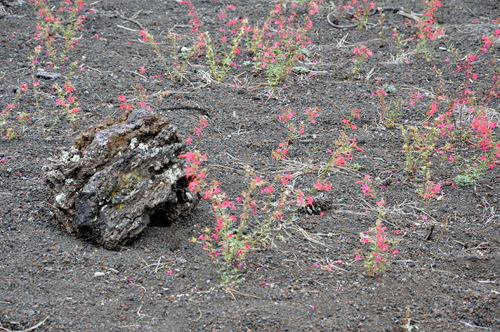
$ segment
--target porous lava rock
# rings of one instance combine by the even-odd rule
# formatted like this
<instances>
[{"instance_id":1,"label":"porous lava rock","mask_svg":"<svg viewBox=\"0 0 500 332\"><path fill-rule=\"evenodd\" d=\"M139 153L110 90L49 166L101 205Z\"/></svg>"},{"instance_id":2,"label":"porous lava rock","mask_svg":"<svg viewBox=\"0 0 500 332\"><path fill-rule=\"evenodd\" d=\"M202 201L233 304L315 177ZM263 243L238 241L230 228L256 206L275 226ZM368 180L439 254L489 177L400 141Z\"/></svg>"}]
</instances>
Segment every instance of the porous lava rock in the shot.
<instances>
[{"instance_id":1,"label":"porous lava rock","mask_svg":"<svg viewBox=\"0 0 500 332\"><path fill-rule=\"evenodd\" d=\"M178 157L186 152L186 145L166 117L144 108L126 112L116 120L107 117L100 125L88 129L78 135L70 149L63 149L59 158L50 160L50 164L43 166L44 178L53 196L53 201L58 219L64 224L68 232L90 239L109 249L117 249L132 242L148 225L153 217L156 223L167 224L180 217L190 214L199 202L199 195L194 195L189 192L185 171L184 159Z\"/></svg>"}]
</instances>

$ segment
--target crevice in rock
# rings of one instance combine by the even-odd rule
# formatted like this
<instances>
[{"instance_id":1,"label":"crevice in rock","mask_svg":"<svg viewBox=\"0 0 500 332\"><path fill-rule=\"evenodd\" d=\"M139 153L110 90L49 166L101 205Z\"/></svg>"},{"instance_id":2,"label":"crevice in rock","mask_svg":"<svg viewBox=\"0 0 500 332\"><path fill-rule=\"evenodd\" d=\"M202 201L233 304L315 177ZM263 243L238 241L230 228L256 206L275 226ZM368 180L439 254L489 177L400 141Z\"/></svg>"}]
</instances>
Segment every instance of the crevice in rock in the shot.
<instances>
[{"instance_id":1,"label":"crevice in rock","mask_svg":"<svg viewBox=\"0 0 500 332\"><path fill-rule=\"evenodd\" d=\"M161 206L150 212L149 216L150 222L148 226L149 227L168 227L172 226L173 221L171 217L170 219L167 212L171 207L172 203L166 203Z\"/></svg>"},{"instance_id":2,"label":"crevice in rock","mask_svg":"<svg viewBox=\"0 0 500 332\"><path fill-rule=\"evenodd\" d=\"M189 180L185 177L181 177L173 186L176 196L176 200L166 202L160 205L153 210L149 212L149 217L150 221L147 227L171 227L174 220L178 218L178 215L172 215L172 211L176 211L176 207L180 205L184 205L191 200L185 195L190 195L186 190L187 186L188 188ZM198 197L199 200L199 194Z\"/></svg>"}]
</instances>

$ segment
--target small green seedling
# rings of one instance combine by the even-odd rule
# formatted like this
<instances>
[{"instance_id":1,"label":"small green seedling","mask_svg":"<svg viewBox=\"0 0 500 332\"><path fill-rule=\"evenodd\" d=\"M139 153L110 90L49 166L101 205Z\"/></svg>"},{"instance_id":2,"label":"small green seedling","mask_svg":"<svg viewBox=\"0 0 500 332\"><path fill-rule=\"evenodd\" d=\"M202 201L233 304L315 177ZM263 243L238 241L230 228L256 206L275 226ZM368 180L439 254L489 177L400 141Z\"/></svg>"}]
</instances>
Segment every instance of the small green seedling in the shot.
<instances>
[{"instance_id":1,"label":"small green seedling","mask_svg":"<svg viewBox=\"0 0 500 332\"><path fill-rule=\"evenodd\" d=\"M470 186L473 184L473 181L469 175L457 175L455 178L455 182L457 186L463 187Z\"/></svg>"},{"instance_id":2,"label":"small green seedling","mask_svg":"<svg viewBox=\"0 0 500 332\"><path fill-rule=\"evenodd\" d=\"M292 70L294 73L301 74L306 74L310 72L310 70L309 69L304 67L299 66L297 67L293 67Z\"/></svg>"},{"instance_id":3,"label":"small green seedling","mask_svg":"<svg viewBox=\"0 0 500 332\"><path fill-rule=\"evenodd\" d=\"M396 87L392 84L384 84L383 86L383 90L388 93L391 93L396 91Z\"/></svg>"}]
</instances>

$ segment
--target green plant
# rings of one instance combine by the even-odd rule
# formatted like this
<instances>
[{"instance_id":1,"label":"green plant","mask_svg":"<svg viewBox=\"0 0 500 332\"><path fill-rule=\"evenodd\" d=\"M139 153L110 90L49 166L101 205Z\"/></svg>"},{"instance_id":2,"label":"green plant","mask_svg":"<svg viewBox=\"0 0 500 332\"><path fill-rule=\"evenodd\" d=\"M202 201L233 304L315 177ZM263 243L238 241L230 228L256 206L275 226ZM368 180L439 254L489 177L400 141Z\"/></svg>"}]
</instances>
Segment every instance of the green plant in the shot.
<instances>
[{"instance_id":1,"label":"green plant","mask_svg":"<svg viewBox=\"0 0 500 332\"><path fill-rule=\"evenodd\" d=\"M391 101L384 112L383 121L384 126L387 128L393 128L396 123L396 119L400 116L402 115L402 98L398 97L394 99L396 100L391 100Z\"/></svg>"},{"instance_id":2,"label":"green plant","mask_svg":"<svg viewBox=\"0 0 500 332\"><path fill-rule=\"evenodd\" d=\"M186 52L182 52L180 53L176 56L180 59L181 59L185 60L188 59L189 55L190 54Z\"/></svg>"},{"instance_id":3,"label":"green plant","mask_svg":"<svg viewBox=\"0 0 500 332\"><path fill-rule=\"evenodd\" d=\"M8 128L7 131L6 135L2 138L7 139L13 139L18 137L18 136L13 128Z\"/></svg>"},{"instance_id":4,"label":"green plant","mask_svg":"<svg viewBox=\"0 0 500 332\"><path fill-rule=\"evenodd\" d=\"M363 250L363 248L358 251L360 253L354 258L357 260L363 260L368 276L377 278L382 276L391 257L395 257L399 251L395 248L402 239L390 238L386 232L387 228L382 223L382 219L386 217L387 213L384 207L386 204L385 200L382 198L378 200L373 187L372 178L370 175L365 175L364 179L356 183L361 184L361 190L363 191L364 197L368 196L374 198L376 201L378 216L375 227L371 228L363 233L360 233L360 240L363 245L368 245L368 250ZM394 230L394 235L396 235L400 232Z\"/></svg>"},{"instance_id":5,"label":"green plant","mask_svg":"<svg viewBox=\"0 0 500 332\"><path fill-rule=\"evenodd\" d=\"M307 35L307 31L312 27L312 23L307 16L303 24L295 23L295 15L288 17L284 17L280 9L278 9L271 13L267 20L261 29L255 27L250 31L254 31L251 39L247 35L248 51L253 54L254 70L258 73L263 71L266 75L270 86L276 86L286 78L293 69L297 61L306 59L307 55L306 47L311 43Z\"/></svg>"},{"instance_id":6,"label":"green plant","mask_svg":"<svg viewBox=\"0 0 500 332\"><path fill-rule=\"evenodd\" d=\"M184 72L188 63L188 60L194 57L198 57L202 52L206 42L206 33L202 33L200 30L202 23L198 16L197 12L192 4L191 0L181 0L180 4L186 4L190 10L189 15L193 18L188 22L192 24L191 33L196 33L196 39L190 48L181 48L180 54L178 51L177 42L183 38L179 35L174 33L170 30L167 35L171 42L173 59L172 65L169 65L167 59L163 56L161 51L156 43L152 34L145 30L140 30L139 34L142 36L143 41L148 41L153 48L154 52L163 64L165 68L169 73L170 77L173 79L170 69L173 69L178 79L182 81Z\"/></svg>"},{"instance_id":7,"label":"green plant","mask_svg":"<svg viewBox=\"0 0 500 332\"><path fill-rule=\"evenodd\" d=\"M24 134L24 126L26 122L31 116L31 115L24 112L21 112L16 118L18 121L20 125L21 130L20 128L21 133L20 133L21 135Z\"/></svg>"},{"instance_id":8,"label":"green plant","mask_svg":"<svg viewBox=\"0 0 500 332\"><path fill-rule=\"evenodd\" d=\"M53 61L53 65L62 65L67 58L66 55L70 49L74 48L74 44L78 43L78 39L74 38L82 23L86 16L78 15L84 4L83 0L72 0L62 1L60 7L57 9L51 5L48 1L42 0L28 0L33 3L34 8L39 17L39 23L36 29L41 32L35 33L35 38L42 38L47 49L47 55L51 56ZM57 31L63 34L64 42L63 46L58 50L56 36ZM56 56L59 51L59 57Z\"/></svg>"},{"instance_id":9,"label":"green plant","mask_svg":"<svg viewBox=\"0 0 500 332\"><path fill-rule=\"evenodd\" d=\"M409 62L408 57L410 52L406 52L403 48L403 43L400 36L397 31L394 27L392 36L396 38L396 44L399 49L399 53L395 56L391 56L393 57L393 61L394 63L398 63ZM412 39L410 39L405 40L408 41ZM402 37L404 38L404 34Z\"/></svg>"},{"instance_id":10,"label":"green plant","mask_svg":"<svg viewBox=\"0 0 500 332\"><path fill-rule=\"evenodd\" d=\"M383 226L382 221L378 219L374 228L372 228L365 232L360 234L362 244L368 245L369 249L368 252L364 253L360 250L360 255L355 256L357 260L361 260L363 257L366 271L368 276L377 278L382 276L391 257L395 257L399 251L396 249L396 245L401 241L398 239L390 239L386 232L387 228ZM378 202L381 206L384 202ZM395 235L399 232L395 231Z\"/></svg>"},{"instance_id":11,"label":"green plant","mask_svg":"<svg viewBox=\"0 0 500 332\"><path fill-rule=\"evenodd\" d=\"M246 31L246 35L247 49L250 54L257 55L260 49L262 49L264 45L266 31L268 31L270 22L274 14L272 11L264 23L262 29L257 26L253 27L250 31ZM249 32L252 32L252 37L250 37Z\"/></svg>"},{"instance_id":12,"label":"green plant","mask_svg":"<svg viewBox=\"0 0 500 332\"><path fill-rule=\"evenodd\" d=\"M380 89L379 85L380 78L377 78L377 88L378 90L371 95L373 96L377 95L379 97L381 110L379 113L380 118L380 122L387 128L391 128L395 125L397 117L401 115L402 105L402 98L398 97L394 100L395 99L391 99L388 104L385 100L387 98L388 94L396 90L395 86L391 84L386 84Z\"/></svg>"},{"instance_id":13,"label":"green plant","mask_svg":"<svg viewBox=\"0 0 500 332\"><path fill-rule=\"evenodd\" d=\"M29 84L23 83L19 89L17 89L12 103L8 103L6 107L0 114L0 129L9 123L8 119L11 115L13 110L15 110L18 106L17 102L22 92L26 92ZM7 128L7 134L2 138L7 139L12 139L17 137L15 127L13 128ZM21 113L25 115L21 119L18 115L17 119L24 125L26 116L30 117L24 112ZM23 130L23 127L20 129Z\"/></svg>"},{"instance_id":14,"label":"green plant","mask_svg":"<svg viewBox=\"0 0 500 332\"><path fill-rule=\"evenodd\" d=\"M214 181L209 189L205 191L205 198L211 200L217 224L213 229L206 228L203 235L190 241L194 242L201 240L209 251L213 261L218 264L223 285L234 287L240 280L241 270L245 262L245 257L250 249L258 247L263 249L273 245L278 238L282 238L281 232L296 220L295 213L301 208L313 204L314 200L312 193L317 190L330 191L333 185L324 179L333 164L339 164L339 160L342 160L341 154L350 154L353 144L346 146L339 146L329 159L328 163L323 171L319 175L313 188L307 193L290 185L294 180L290 173L284 175L278 174L272 183L264 181L258 177L250 167L245 167L247 190L242 192L235 202L230 201L225 193L220 190L219 183ZM236 210L237 204L242 205L243 211L237 213L238 217L230 211Z\"/></svg>"},{"instance_id":15,"label":"green plant","mask_svg":"<svg viewBox=\"0 0 500 332\"><path fill-rule=\"evenodd\" d=\"M310 72L310 70L308 68L299 66L295 66L297 67L293 67L292 70L294 73L301 74L306 74Z\"/></svg>"},{"instance_id":16,"label":"green plant","mask_svg":"<svg viewBox=\"0 0 500 332\"><path fill-rule=\"evenodd\" d=\"M74 85L69 81L65 82L61 88L57 83L52 86L56 91L60 98L56 100L56 105L62 108L65 112L67 117L73 124L76 130L77 127L78 118L81 113L81 109L79 105L78 99L73 95L74 90L75 92Z\"/></svg>"},{"instance_id":17,"label":"green plant","mask_svg":"<svg viewBox=\"0 0 500 332\"><path fill-rule=\"evenodd\" d=\"M395 257L399 251L396 248L397 244L402 240L394 238L389 238L386 232L387 228L382 224L382 220L386 215L384 208L385 204L386 204L383 198L376 202L378 210L378 216L375 227L371 228L363 233L360 233L360 240L363 245L368 245L368 250L359 249L359 254L354 258L357 260L363 260L368 276L377 278L382 276L391 257ZM371 176L366 175L362 181L356 182L361 184L361 188L365 196L369 196L376 199L375 192L372 186L372 181ZM395 236L399 231L394 231Z\"/></svg>"},{"instance_id":18,"label":"green plant","mask_svg":"<svg viewBox=\"0 0 500 332\"><path fill-rule=\"evenodd\" d=\"M345 158L349 159L352 155L352 150L356 148L355 139L348 139L343 132L341 137L335 141L335 151L331 151L326 165L319 173L314 186L307 193L298 188L294 188L294 179L291 173L277 175L270 182L262 180L249 166L244 167L246 172L246 189L237 197L235 202L231 202L226 194L219 188L220 184L214 180L205 193L204 198L212 201L212 209L215 213L216 224L215 228L206 228L201 236L191 239L192 242L200 241L204 243L204 247L209 250L212 260L219 266L222 282L225 286L234 287L240 280L241 270L245 263L245 259L249 250L256 247L264 249L276 244L276 239L284 239L281 233L296 220L295 213L307 205L312 205L314 201L312 194L315 190L330 191L333 185L325 179L333 164L340 166L347 164ZM202 159L200 154L196 152L183 155L188 160L187 175L191 179L190 187L192 191L196 191L203 187L203 177L198 170ZM292 121L295 112L285 111L281 118L294 135L298 134ZM305 111L310 122L314 124L319 114L317 109L309 109ZM280 153L273 151L273 157L278 161L286 158L288 148ZM284 149L286 144L281 144Z\"/></svg>"},{"instance_id":19,"label":"green plant","mask_svg":"<svg viewBox=\"0 0 500 332\"><path fill-rule=\"evenodd\" d=\"M355 58L351 59L353 66L351 70L351 75L357 74L360 70L363 63L367 61L372 54L372 53L369 49L364 46L360 48L354 47L353 53L355 54Z\"/></svg>"},{"instance_id":20,"label":"green plant","mask_svg":"<svg viewBox=\"0 0 500 332\"><path fill-rule=\"evenodd\" d=\"M334 1L330 1L329 6L330 11L335 15L334 20L335 18L335 22L341 22L341 18L345 16L346 11L352 6L348 5L343 5L343 0L338 0L338 1L337 5Z\"/></svg>"},{"instance_id":21,"label":"green plant","mask_svg":"<svg viewBox=\"0 0 500 332\"><path fill-rule=\"evenodd\" d=\"M406 163L406 171L413 176L418 170L421 170L425 173L428 167L432 165L430 158L432 157L437 144L440 138L441 131L437 128L425 125L420 128L412 125L405 129L402 125L400 126L404 140L403 151L405 153ZM447 145L447 150L451 150L451 146Z\"/></svg>"},{"instance_id":22,"label":"green plant","mask_svg":"<svg viewBox=\"0 0 500 332\"><path fill-rule=\"evenodd\" d=\"M353 167L355 170L360 171L362 167L359 163L355 163L350 166Z\"/></svg>"},{"instance_id":23,"label":"green plant","mask_svg":"<svg viewBox=\"0 0 500 332\"><path fill-rule=\"evenodd\" d=\"M435 17L434 13L438 7L441 7L441 0L424 0L425 11L421 20L418 20L415 26L417 29L418 48L413 52L417 54L423 51L425 55L426 61L431 61L434 53L435 44L436 40L440 36L444 35L444 30L440 27L436 26ZM430 39L432 45L428 45Z\"/></svg>"},{"instance_id":24,"label":"green plant","mask_svg":"<svg viewBox=\"0 0 500 332\"><path fill-rule=\"evenodd\" d=\"M456 178L457 185L462 186L471 185L473 180L481 176L487 168L493 168L497 162L496 158L500 156L500 142L494 133L498 123L489 118L485 106L478 106L474 104L475 98L468 87L469 81L465 86L466 91L461 91L461 100L451 100L447 110L439 112L440 102L432 101L430 109L427 113L428 118L419 126L410 126L406 128L401 127L405 143L403 147L406 155L406 161L407 171L412 175L420 175L423 184L419 185L418 192L428 203L429 198L439 191L439 184L434 181L433 176L443 165L445 161L453 162L460 173ZM476 56L468 56L465 64L460 68L466 68L466 78L473 77L472 62L476 61ZM445 97L437 95L437 99L443 101Z\"/></svg>"},{"instance_id":25,"label":"green plant","mask_svg":"<svg viewBox=\"0 0 500 332\"><path fill-rule=\"evenodd\" d=\"M138 35L142 36L142 40L148 42L154 48L154 52L159 59L163 62L165 68L168 70L169 66L168 67L167 61L163 56L153 36L148 31L144 30L140 30ZM172 40L174 52L176 52L176 47L175 43L177 35L173 34L174 33L169 32L168 37ZM174 53L174 58L178 58L177 53Z\"/></svg>"},{"instance_id":26,"label":"green plant","mask_svg":"<svg viewBox=\"0 0 500 332\"><path fill-rule=\"evenodd\" d=\"M356 20L358 29L360 30L364 28L367 22L369 15L371 11L375 6L374 2L367 3L367 1L365 0L352 0L350 5L347 5L351 8L354 8L355 12L354 13L354 17Z\"/></svg>"},{"instance_id":27,"label":"green plant","mask_svg":"<svg viewBox=\"0 0 500 332\"><path fill-rule=\"evenodd\" d=\"M241 52L238 47L241 41L243 35L247 29L247 19L241 19L241 26L230 30L234 37L231 43L227 43L228 36L222 37L220 47L215 50L209 33L206 32L206 53L215 81L222 82L231 66L237 65L234 61L235 56Z\"/></svg>"},{"instance_id":28,"label":"green plant","mask_svg":"<svg viewBox=\"0 0 500 332\"><path fill-rule=\"evenodd\" d=\"M460 187L464 187L473 185L473 180L470 175L457 175L455 178L455 184Z\"/></svg>"},{"instance_id":29,"label":"green plant","mask_svg":"<svg viewBox=\"0 0 500 332\"><path fill-rule=\"evenodd\" d=\"M387 83L383 85L383 90L387 92L388 94L391 93L395 92L397 90L395 86L392 84Z\"/></svg>"},{"instance_id":30,"label":"green plant","mask_svg":"<svg viewBox=\"0 0 500 332\"><path fill-rule=\"evenodd\" d=\"M431 198L436 198L436 195L441 192L441 183L435 183L431 178L430 174L431 174L430 170L427 170L427 172L425 176L425 181L423 185L418 186L417 193L423 198L426 203L427 212L429 208L429 202Z\"/></svg>"}]
</instances>

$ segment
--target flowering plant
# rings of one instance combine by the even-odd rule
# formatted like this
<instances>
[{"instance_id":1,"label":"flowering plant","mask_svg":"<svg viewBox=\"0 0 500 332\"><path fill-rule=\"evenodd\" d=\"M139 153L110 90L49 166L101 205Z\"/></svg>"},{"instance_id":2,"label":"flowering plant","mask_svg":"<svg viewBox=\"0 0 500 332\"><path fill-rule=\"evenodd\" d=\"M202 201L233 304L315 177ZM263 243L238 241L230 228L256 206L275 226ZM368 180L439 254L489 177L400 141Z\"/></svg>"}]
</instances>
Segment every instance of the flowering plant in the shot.
<instances>
[{"instance_id":1,"label":"flowering plant","mask_svg":"<svg viewBox=\"0 0 500 332\"><path fill-rule=\"evenodd\" d=\"M220 47L217 48L218 51L214 50L214 46L211 38L208 32L205 33L206 39L207 58L209 62L214 77L216 81L221 82L225 77L231 66L236 66L234 59L236 55L241 53L239 46L243 34L247 31L248 27L247 23L249 19L240 19L240 26L238 26L238 20L234 19L225 24L229 27L229 32L234 36L231 43L228 42L229 37L225 34L220 41ZM219 29L224 33L225 33L225 29ZM237 27L230 27L233 25ZM218 54L222 56L219 58Z\"/></svg>"},{"instance_id":2,"label":"flowering plant","mask_svg":"<svg viewBox=\"0 0 500 332\"><path fill-rule=\"evenodd\" d=\"M265 72L270 86L276 86L286 78L298 60L304 60L308 57L306 47L311 43L306 34L308 30L312 27L312 23L307 16L303 25L296 23L296 14L294 11L289 17L285 17L281 6L278 4L276 10L271 13L261 29L254 27L248 31L253 33L252 39L247 35L248 50L254 55L252 60L256 72ZM317 12L313 10L308 13L313 15Z\"/></svg>"},{"instance_id":3,"label":"flowering plant","mask_svg":"<svg viewBox=\"0 0 500 332\"><path fill-rule=\"evenodd\" d=\"M368 60L372 53L369 49L364 46L360 48L354 47L353 53L355 54L355 58L351 59L353 66L351 72L352 75L356 74L360 71L361 67L366 60Z\"/></svg>"},{"instance_id":4,"label":"flowering plant","mask_svg":"<svg viewBox=\"0 0 500 332\"><path fill-rule=\"evenodd\" d=\"M360 240L363 245L367 245L369 249L366 253L360 250L360 254L356 255L356 260L360 260L363 259L368 276L377 278L382 276L390 259L396 256L399 252L396 248L397 244L402 240L398 239L393 239L389 238L387 232L386 233L387 227L383 226L382 221L378 219L374 228L372 228L365 232L360 234ZM394 234L398 234L398 231L394 231Z\"/></svg>"},{"instance_id":5,"label":"flowering plant","mask_svg":"<svg viewBox=\"0 0 500 332\"><path fill-rule=\"evenodd\" d=\"M25 83L23 83L20 88L16 90L16 94L12 103L8 103L6 107L1 111L0 116L0 129L8 123L8 118L12 113L12 111L16 109L18 105L17 102L22 92L26 92L28 85ZM17 135L14 128L8 128L6 135L3 136L4 139L12 139L17 137ZM25 116L21 116L22 126L24 125L24 120ZM23 111L22 114L26 114ZM18 119L19 121L19 116Z\"/></svg>"},{"instance_id":6,"label":"flowering plant","mask_svg":"<svg viewBox=\"0 0 500 332\"><path fill-rule=\"evenodd\" d=\"M377 78L377 90L371 96L378 96L380 103L381 111L379 112L380 118L380 122L387 128L391 128L395 125L396 119L401 113L402 105L402 100L400 97L396 98L395 103L392 99L388 104L386 101L388 94L384 89L386 87L380 87L379 84L380 78Z\"/></svg>"},{"instance_id":7,"label":"flowering plant","mask_svg":"<svg viewBox=\"0 0 500 332\"><path fill-rule=\"evenodd\" d=\"M366 0L352 0L350 5L347 5L348 8L354 8L354 17L357 21L358 29L362 30L365 26L371 11L375 6L375 4L373 1L368 3Z\"/></svg>"},{"instance_id":8,"label":"flowering plant","mask_svg":"<svg viewBox=\"0 0 500 332\"><path fill-rule=\"evenodd\" d=\"M74 38L78 30L81 29L80 25L85 20L85 16L79 14L84 4L84 0L72 0L62 1L60 8L55 10L49 3L44 0L29 0L33 5L39 17L39 23L36 28L39 32L35 33L35 38L42 38L47 49L47 55L52 57L54 65L61 64L67 59L66 55L69 50L74 48L74 44L78 43L79 38ZM60 53L59 60L57 62L54 36L57 32L61 32L64 37L64 44Z\"/></svg>"},{"instance_id":9,"label":"flowering plant","mask_svg":"<svg viewBox=\"0 0 500 332\"><path fill-rule=\"evenodd\" d=\"M327 164L319 173L312 188L306 192L294 186L294 179L291 173L285 174L277 174L272 181L263 180L248 166L244 167L246 174L246 189L233 201L221 190L219 182L213 181L210 187L204 191L203 198L211 201L215 219L217 224L214 228L206 228L201 236L191 239L193 243L201 240L213 261L218 264L223 284L229 286L234 286L240 281L239 277L245 264L245 258L249 250L258 246L262 248L275 244L277 238L283 239L281 232L295 220L295 214L298 210L314 203L313 192L318 191L328 191L332 190L332 184L325 178L331 167L335 164L340 167L346 164L346 159L351 158L353 149L360 149L356 146L355 139L349 139L345 132L335 142L336 147L334 152L330 151L331 155ZM204 157L197 153L190 153L185 155L188 160L187 175L191 180L190 189L195 192L203 189L205 172L199 172L199 166ZM296 131L292 119L295 113L290 110L284 112L281 118L291 131ZM306 109L307 120L314 124L319 114L319 108ZM276 151L272 155L278 160L286 159L288 144L281 144L282 152ZM357 112L353 113L358 116Z\"/></svg>"},{"instance_id":10,"label":"flowering plant","mask_svg":"<svg viewBox=\"0 0 500 332\"><path fill-rule=\"evenodd\" d=\"M436 40L439 36L443 36L445 32L441 27L436 27L435 22L435 12L439 6L441 7L441 0L424 0L425 11L422 19L417 21L415 26L413 26L417 29L418 47L414 52L417 54L423 51L425 55L426 61L431 61L434 52L434 48ZM428 45L429 39L432 42L430 47Z\"/></svg>"}]
</instances>

